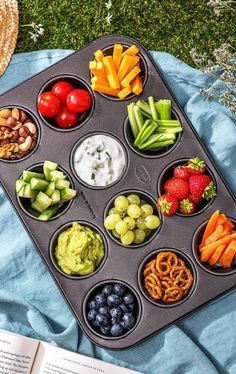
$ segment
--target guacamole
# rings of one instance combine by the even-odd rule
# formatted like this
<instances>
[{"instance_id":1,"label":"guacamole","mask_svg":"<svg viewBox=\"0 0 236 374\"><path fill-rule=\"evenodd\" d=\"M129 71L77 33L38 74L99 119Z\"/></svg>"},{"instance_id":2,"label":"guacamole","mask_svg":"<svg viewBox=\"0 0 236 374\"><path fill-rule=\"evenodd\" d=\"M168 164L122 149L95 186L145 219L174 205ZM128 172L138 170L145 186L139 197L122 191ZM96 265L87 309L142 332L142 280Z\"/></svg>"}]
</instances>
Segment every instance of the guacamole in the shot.
<instances>
[{"instance_id":1,"label":"guacamole","mask_svg":"<svg viewBox=\"0 0 236 374\"><path fill-rule=\"evenodd\" d=\"M57 245L55 251L55 256L57 260L59 266L63 272L69 275L77 274L80 275L87 275L92 273L99 265L104 257L104 246L103 241L100 234L86 226L83 226L77 223L73 223L71 227L61 233L58 237Z\"/></svg>"}]
</instances>

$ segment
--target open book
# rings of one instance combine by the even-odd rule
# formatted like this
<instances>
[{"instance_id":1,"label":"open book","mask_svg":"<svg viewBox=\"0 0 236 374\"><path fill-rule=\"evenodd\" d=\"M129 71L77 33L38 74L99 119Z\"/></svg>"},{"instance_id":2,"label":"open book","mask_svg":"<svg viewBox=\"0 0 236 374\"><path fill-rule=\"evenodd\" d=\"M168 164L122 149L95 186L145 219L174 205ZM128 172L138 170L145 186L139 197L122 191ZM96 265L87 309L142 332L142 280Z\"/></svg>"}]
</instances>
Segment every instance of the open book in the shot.
<instances>
[{"instance_id":1,"label":"open book","mask_svg":"<svg viewBox=\"0 0 236 374\"><path fill-rule=\"evenodd\" d=\"M96 359L91 358L59 348L37 340L0 330L0 373L3 374L96 374L133 374L138 372L124 368L119 367Z\"/></svg>"}]
</instances>

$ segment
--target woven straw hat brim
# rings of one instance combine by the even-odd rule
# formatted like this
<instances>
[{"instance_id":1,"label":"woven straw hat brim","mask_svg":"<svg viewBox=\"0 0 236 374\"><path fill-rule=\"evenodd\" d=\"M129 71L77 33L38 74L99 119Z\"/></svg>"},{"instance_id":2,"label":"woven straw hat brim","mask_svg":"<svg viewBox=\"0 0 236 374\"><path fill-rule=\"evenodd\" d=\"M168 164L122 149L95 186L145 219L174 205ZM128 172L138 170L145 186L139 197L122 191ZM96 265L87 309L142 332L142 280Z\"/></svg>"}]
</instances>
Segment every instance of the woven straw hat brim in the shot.
<instances>
[{"instance_id":1,"label":"woven straw hat brim","mask_svg":"<svg viewBox=\"0 0 236 374\"><path fill-rule=\"evenodd\" d=\"M15 48L18 34L19 20L18 7L17 0L0 0L0 76L3 74L10 61L10 60Z\"/></svg>"}]
</instances>

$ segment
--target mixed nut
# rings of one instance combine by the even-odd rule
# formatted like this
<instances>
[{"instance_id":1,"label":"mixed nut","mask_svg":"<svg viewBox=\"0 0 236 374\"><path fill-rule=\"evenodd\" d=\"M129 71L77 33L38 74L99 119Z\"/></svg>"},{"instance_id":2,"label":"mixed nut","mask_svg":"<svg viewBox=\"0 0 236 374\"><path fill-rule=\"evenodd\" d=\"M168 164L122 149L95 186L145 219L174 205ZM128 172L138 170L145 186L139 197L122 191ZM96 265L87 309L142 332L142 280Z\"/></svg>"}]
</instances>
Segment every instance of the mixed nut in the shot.
<instances>
[{"instance_id":1,"label":"mixed nut","mask_svg":"<svg viewBox=\"0 0 236 374\"><path fill-rule=\"evenodd\" d=\"M30 153L35 147L37 143L38 131L36 126L33 122L23 110L16 108L10 109L9 107L4 109L0 110L0 158L13 160L18 159Z\"/></svg>"}]
</instances>

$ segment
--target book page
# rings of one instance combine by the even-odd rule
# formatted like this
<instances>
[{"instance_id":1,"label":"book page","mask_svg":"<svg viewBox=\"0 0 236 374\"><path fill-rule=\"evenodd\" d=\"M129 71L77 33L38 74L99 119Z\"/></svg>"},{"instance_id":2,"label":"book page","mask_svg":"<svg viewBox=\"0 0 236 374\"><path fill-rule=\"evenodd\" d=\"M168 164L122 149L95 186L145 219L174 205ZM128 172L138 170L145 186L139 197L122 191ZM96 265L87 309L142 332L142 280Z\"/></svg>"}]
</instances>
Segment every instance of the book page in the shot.
<instances>
[{"instance_id":1,"label":"book page","mask_svg":"<svg viewBox=\"0 0 236 374\"><path fill-rule=\"evenodd\" d=\"M39 341L29 338L4 331L0 329L0 374L30 374L31 372L33 362L39 345Z\"/></svg>"},{"instance_id":2,"label":"book page","mask_svg":"<svg viewBox=\"0 0 236 374\"><path fill-rule=\"evenodd\" d=\"M133 374L138 372L110 364L106 363L102 361L85 356L75 353L56 347L50 345L46 343L40 342L39 348L37 354L32 370L32 374Z\"/></svg>"}]
</instances>

